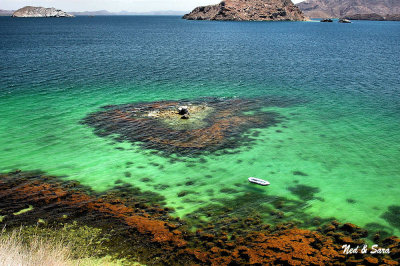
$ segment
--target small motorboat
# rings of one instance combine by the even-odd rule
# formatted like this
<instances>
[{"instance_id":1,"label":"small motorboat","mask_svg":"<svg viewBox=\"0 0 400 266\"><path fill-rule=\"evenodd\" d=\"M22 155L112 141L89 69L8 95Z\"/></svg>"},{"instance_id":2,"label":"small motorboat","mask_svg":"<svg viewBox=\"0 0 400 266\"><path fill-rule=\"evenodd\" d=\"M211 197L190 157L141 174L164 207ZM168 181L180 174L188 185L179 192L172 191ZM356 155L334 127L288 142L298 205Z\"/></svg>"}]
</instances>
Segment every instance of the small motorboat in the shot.
<instances>
[{"instance_id":1,"label":"small motorboat","mask_svg":"<svg viewBox=\"0 0 400 266\"><path fill-rule=\"evenodd\" d=\"M344 18L341 19L337 22L342 23L353 23L349 20Z\"/></svg>"},{"instance_id":2,"label":"small motorboat","mask_svg":"<svg viewBox=\"0 0 400 266\"><path fill-rule=\"evenodd\" d=\"M267 186L271 184L268 181L261 179L253 177L250 177L248 178L249 182L257 184L263 186Z\"/></svg>"}]
</instances>

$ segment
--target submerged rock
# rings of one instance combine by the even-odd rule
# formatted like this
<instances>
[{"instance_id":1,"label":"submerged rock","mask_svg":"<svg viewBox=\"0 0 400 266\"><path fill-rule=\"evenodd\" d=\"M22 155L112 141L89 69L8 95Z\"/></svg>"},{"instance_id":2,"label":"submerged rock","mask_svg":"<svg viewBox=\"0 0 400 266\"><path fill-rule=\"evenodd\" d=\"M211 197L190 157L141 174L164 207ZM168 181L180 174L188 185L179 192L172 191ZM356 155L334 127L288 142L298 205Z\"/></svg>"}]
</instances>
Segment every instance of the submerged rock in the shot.
<instances>
[{"instance_id":1,"label":"submerged rock","mask_svg":"<svg viewBox=\"0 0 400 266\"><path fill-rule=\"evenodd\" d=\"M74 15L70 14L67 13L61 10L53 8L47 8L39 7L27 6L18 10L13 13L12 17L74 17Z\"/></svg>"},{"instance_id":2,"label":"submerged rock","mask_svg":"<svg viewBox=\"0 0 400 266\"><path fill-rule=\"evenodd\" d=\"M184 15L183 19L194 20L213 20L236 21L304 21L309 19L300 11L298 7L293 4L291 0L254 0L250 1L242 0L226 0L216 5L196 7L191 13Z\"/></svg>"}]
</instances>

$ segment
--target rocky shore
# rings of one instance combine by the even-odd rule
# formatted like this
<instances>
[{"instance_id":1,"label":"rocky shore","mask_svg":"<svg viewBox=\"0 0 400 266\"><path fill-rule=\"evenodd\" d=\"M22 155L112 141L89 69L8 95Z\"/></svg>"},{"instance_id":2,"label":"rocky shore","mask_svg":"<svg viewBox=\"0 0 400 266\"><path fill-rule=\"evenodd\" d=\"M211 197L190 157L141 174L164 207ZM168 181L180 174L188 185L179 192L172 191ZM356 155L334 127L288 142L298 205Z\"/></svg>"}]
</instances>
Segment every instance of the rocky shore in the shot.
<instances>
[{"instance_id":1,"label":"rocky shore","mask_svg":"<svg viewBox=\"0 0 400 266\"><path fill-rule=\"evenodd\" d=\"M235 21L304 21L309 19L300 11L301 10L290 1L292 0L256 0L252 1L240 0L224 0L220 4L214 5L197 7L190 13L183 16L184 19L191 20L212 20Z\"/></svg>"},{"instance_id":2,"label":"rocky shore","mask_svg":"<svg viewBox=\"0 0 400 266\"><path fill-rule=\"evenodd\" d=\"M369 232L350 223L342 224L335 221L322 225L315 230L301 229L290 223L277 224L273 226L266 224L256 215L245 217L228 215L221 213L218 220L223 222L223 227L217 227L213 221L192 231L185 220L171 217L173 210L160 205L162 198L154 197L128 185L120 184L115 189L102 194L96 193L74 181L66 182L57 177L45 175L39 172L16 172L0 174L0 212L2 225L6 224L8 228L18 228L22 225L36 225L55 228L73 223L83 226L89 226L101 231L105 240L101 242L102 248L106 254L119 258L138 260L142 263L154 265L242 265L254 264L263 265L269 264L296 265L397 265L400 258L400 239L394 236L382 238L378 236L374 236L375 243L386 250L390 249L390 253L380 253L371 255L371 251L364 254L360 252L356 253L344 254L343 245L360 246L365 244L365 238ZM95 245L90 247L96 249Z\"/></svg>"},{"instance_id":3,"label":"rocky shore","mask_svg":"<svg viewBox=\"0 0 400 266\"><path fill-rule=\"evenodd\" d=\"M75 16L71 14L69 14L61 10L53 8L47 8L39 7L27 6L18 10L13 13L12 17L66 17L70 18Z\"/></svg>"}]
</instances>

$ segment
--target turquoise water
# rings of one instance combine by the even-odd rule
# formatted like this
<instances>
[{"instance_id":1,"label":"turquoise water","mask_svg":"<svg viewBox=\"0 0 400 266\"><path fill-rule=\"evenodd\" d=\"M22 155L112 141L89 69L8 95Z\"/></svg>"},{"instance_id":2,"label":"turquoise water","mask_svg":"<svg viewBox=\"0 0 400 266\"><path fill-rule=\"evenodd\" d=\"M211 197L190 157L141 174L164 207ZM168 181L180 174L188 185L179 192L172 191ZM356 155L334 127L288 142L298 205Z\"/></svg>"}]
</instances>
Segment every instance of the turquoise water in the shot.
<instances>
[{"instance_id":1,"label":"turquoise water","mask_svg":"<svg viewBox=\"0 0 400 266\"><path fill-rule=\"evenodd\" d=\"M246 194L262 199L264 195L277 196L306 203L299 206L301 213L324 218L334 217L342 222L350 222L363 226L376 222L391 233L399 235L398 212L392 210L399 206L400 151L400 22L355 22L350 25L300 22L256 23L185 21L177 17L80 17L72 19L14 19L0 17L0 172L37 169L80 182L98 191L110 189L122 181L143 189L157 192L164 196L167 206L175 208L177 216L183 216L220 199L235 200ZM238 147L233 154L208 153L184 156L177 154L165 156L142 148L139 143L117 142L113 138L94 135L93 128L81 123L82 119L106 105L162 100L197 99L205 96L247 98L268 97L279 99L281 104L265 107L265 111L276 112L285 118L278 125L262 129L251 129L245 133L255 140L248 146ZM248 176L264 178L272 182L268 188L259 188L247 183ZM189 191L189 196L178 196L181 191ZM302 188L309 188L302 194L296 193ZM287 217L300 218L288 212Z\"/></svg>"}]
</instances>

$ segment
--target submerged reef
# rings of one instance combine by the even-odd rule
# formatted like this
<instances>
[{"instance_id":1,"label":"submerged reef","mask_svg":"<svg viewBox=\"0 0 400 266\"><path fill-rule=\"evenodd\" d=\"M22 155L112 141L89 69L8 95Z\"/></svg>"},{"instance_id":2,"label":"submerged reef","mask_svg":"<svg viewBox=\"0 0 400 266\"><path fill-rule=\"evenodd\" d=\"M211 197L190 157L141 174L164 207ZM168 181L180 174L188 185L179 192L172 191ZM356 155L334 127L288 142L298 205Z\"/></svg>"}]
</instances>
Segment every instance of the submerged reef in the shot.
<instances>
[{"instance_id":1,"label":"submerged reef","mask_svg":"<svg viewBox=\"0 0 400 266\"><path fill-rule=\"evenodd\" d=\"M378 264L397 265L400 257L400 239L395 236L377 240L376 244L386 249L390 248L390 254L343 254L342 244L361 245L369 232L352 224L343 224L333 221L314 230L300 229L290 223L277 224L273 226L266 224L255 214L246 213L247 217L238 216L233 218L229 215L229 210L215 209L221 212L220 220L224 214L227 219L236 219L230 223L238 223L240 227L231 227L223 220L211 221L195 230L190 230L190 225L184 220L172 217L173 210L159 205L154 201L144 201L144 192L129 186L119 184L120 188L101 194L96 193L74 181L64 181L58 177L48 176L39 172L15 172L0 175L0 215L4 217L1 223L9 228L14 228L24 225L33 225L57 227L72 223L95 228L108 239L102 243L102 251L111 256L153 265L243 265L256 264L260 265L271 264L293 265L362 264ZM162 202L162 196L157 199ZM277 206L282 205L276 201Z\"/></svg>"},{"instance_id":2,"label":"submerged reef","mask_svg":"<svg viewBox=\"0 0 400 266\"><path fill-rule=\"evenodd\" d=\"M81 122L92 127L96 135L103 136L116 136L117 141L128 141L132 143L140 143L146 148L158 150L167 153L192 153L208 151L215 151L228 148L236 148L252 140L242 134L252 128L264 128L277 124L282 118L279 114L262 110L261 108L291 104L289 101L280 101L272 99L229 99L205 98L200 100L184 101L161 101L146 103L137 103L120 105L106 106L101 111L90 114ZM187 107L189 113L183 120L177 109L181 106Z\"/></svg>"}]
</instances>

